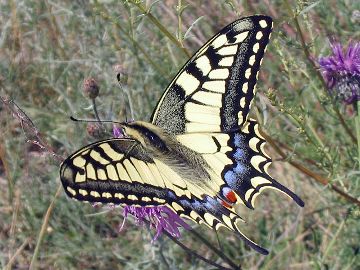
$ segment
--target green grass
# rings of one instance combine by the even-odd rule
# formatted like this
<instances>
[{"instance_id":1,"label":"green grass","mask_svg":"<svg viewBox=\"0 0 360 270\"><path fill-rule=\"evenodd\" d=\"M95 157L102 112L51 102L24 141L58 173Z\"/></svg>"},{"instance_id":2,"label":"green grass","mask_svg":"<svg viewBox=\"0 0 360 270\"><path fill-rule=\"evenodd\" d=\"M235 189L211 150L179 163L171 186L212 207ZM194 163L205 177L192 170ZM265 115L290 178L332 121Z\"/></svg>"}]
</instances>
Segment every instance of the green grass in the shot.
<instances>
[{"instance_id":1,"label":"green grass","mask_svg":"<svg viewBox=\"0 0 360 270\"><path fill-rule=\"evenodd\" d=\"M252 113L262 124L262 128L271 139L268 151L275 161L271 167L272 175L300 196L306 203L305 209L299 209L293 202L273 191L267 191L258 198L255 211L244 210L241 215L248 221L243 230L252 239L271 250L267 257L258 254L248 248L230 232L221 229L219 236L222 252L244 269L355 269L360 266L359 252L360 226L359 217L360 175L355 126L355 113L329 96L314 62L321 55L329 55L329 38L334 38L343 44L360 39L359 18L355 16L360 6L354 1L182 1L182 7L176 8L181 1L148 1L137 5L131 1L93 1L92 5L84 1L14 1L0 2L0 95L10 97L25 111L57 153L65 156L95 139L87 136L85 124L70 122L69 115L84 118L94 118L90 101L82 95L83 78L95 77L100 84L100 97L96 100L101 118L123 120L132 116L128 110L131 103L133 117L138 120L148 120L163 90L189 56L222 27L240 17L253 14L267 14L275 19L275 28L259 75L258 92ZM191 256L165 236L151 245L153 232L137 227L129 220L121 233L117 232L122 220L121 210L107 211L68 199L62 190L57 196L44 224L44 218L60 184L58 163L28 142L20 124L0 102L0 266L5 269L28 269L32 260L34 269L209 269L209 265ZM205 257L225 266L227 265L194 235L184 231L181 241ZM128 78L123 89L118 87L114 65L121 65ZM216 246L218 246L216 234L203 226L193 227ZM191 25L191 29L184 40L184 35ZM39 238L42 225L44 234ZM154 3L146 15L150 3Z\"/></svg>"}]
</instances>

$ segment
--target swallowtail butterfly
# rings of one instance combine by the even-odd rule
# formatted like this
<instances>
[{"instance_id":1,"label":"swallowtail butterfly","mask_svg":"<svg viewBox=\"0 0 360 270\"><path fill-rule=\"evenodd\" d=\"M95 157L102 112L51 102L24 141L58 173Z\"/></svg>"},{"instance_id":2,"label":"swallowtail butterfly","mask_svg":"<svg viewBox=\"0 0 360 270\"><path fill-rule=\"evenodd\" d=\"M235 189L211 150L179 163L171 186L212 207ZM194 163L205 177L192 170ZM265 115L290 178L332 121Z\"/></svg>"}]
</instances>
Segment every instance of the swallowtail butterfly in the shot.
<instances>
[{"instance_id":1,"label":"swallowtail butterfly","mask_svg":"<svg viewBox=\"0 0 360 270\"><path fill-rule=\"evenodd\" d=\"M121 125L127 138L113 138L93 143L79 150L67 158L61 166L60 175L66 194L72 198L83 201L139 206L151 206L166 205L179 215L217 230L223 226L236 233L251 247L266 255L267 251L253 242L240 231L238 222L242 220L233 208L239 203L253 209L255 200L259 193L268 188L273 188L289 196L300 206L304 205L303 201L294 193L273 179L267 171L272 159L264 152L265 141L259 131L258 123L248 116L255 93L255 87L261 62L272 31L272 18L265 16L258 15L240 19L225 27L194 54L178 73L164 92L154 111L150 122L137 121Z\"/></svg>"}]
</instances>

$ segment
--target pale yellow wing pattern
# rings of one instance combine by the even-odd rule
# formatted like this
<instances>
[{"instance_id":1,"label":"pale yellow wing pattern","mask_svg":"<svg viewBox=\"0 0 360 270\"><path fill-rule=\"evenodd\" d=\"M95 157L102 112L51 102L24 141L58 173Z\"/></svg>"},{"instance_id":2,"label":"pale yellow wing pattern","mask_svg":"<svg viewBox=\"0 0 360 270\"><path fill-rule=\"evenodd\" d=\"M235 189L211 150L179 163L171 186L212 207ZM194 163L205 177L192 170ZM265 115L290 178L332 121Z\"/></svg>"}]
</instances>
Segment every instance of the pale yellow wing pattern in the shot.
<instances>
[{"instance_id":1,"label":"pale yellow wing pattern","mask_svg":"<svg viewBox=\"0 0 360 270\"><path fill-rule=\"evenodd\" d=\"M272 26L272 21L270 17L258 15L238 20L227 26L211 39L201 48L196 53L182 68L170 84L162 96L151 118L152 123L162 128L171 134L178 134L202 132L227 132L242 126L246 121L255 92L255 86L262 59L271 34Z\"/></svg>"}]
</instances>

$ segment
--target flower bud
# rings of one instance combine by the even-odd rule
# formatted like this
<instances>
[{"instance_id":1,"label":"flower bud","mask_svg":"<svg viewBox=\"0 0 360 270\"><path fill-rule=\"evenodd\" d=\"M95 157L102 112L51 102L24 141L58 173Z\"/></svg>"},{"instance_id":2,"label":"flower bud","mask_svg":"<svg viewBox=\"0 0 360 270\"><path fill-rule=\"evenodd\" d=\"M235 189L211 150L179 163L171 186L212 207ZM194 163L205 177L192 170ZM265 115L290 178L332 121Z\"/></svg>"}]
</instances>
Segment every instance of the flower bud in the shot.
<instances>
[{"instance_id":1,"label":"flower bud","mask_svg":"<svg viewBox=\"0 0 360 270\"><path fill-rule=\"evenodd\" d=\"M105 135L104 129L98 124L94 123L88 123L87 127L86 128L87 132L89 136L94 138L99 139L103 138Z\"/></svg>"},{"instance_id":2,"label":"flower bud","mask_svg":"<svg viewBox=\"0 0 360 270\"><path fill-rule=\"evenodd\" d=\"M95 79L90 77L90 78L85 79L84 82L83 87L83 91L85 96L91 98L89 99L94 99L98 96L99 92L99 87Z\"/></svg>"}]
</instances>

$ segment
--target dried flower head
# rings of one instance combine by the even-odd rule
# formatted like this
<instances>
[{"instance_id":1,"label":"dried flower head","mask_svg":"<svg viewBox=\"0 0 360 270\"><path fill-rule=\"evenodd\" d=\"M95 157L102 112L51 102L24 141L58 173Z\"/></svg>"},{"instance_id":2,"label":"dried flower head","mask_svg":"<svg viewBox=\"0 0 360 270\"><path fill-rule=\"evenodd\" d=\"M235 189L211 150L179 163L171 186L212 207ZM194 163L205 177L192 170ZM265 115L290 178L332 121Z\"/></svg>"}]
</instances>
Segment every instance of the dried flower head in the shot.
<instances>
[{"instance_id":1,"label":"dried flower head","mask_svg":"<svg viewBox=\"0 0 360 270\"><path fill-rule=\"evenodd\" d=\"M334 90L339 98L347 104L351 104L359 100L360 100L360 43L358 42L349 45L346 51L343 50L342 46L338 43L331 44L332 50L332 55L325 57L321 57L319 60L319 64L326 82L329 88Z\"/></svg>"},{"instance_id":2,"label":"dried flower head","mask_svg":"<svg viewBox=\"0 0 360 270\"><path fill-rule=\"evenodd\" d=\"M156 233L152 241L152 242L156 240L164 230L174 237L179 238L181 235L178 227L183 227L188 230L192 228L184 221L174 212L166 206L163 205L159 206L143 207L141 206L125 206L123 214L125 218L130 214L134 216L137 225L143 225L145 218L150 222L150 227L156 229ZM124 222L120 229L121 230L124 224Z\"/></svg>"},{"instance_id":3,"label":"dried flower head","mask_svg":"<svg viewBox=\"0 0 360 270\"><path fill-rule=\"evenodd\" d=\"M89 99L94 99L98 96L99 92L99 87L95 79L90 77L90 78L85 79L83 85L84 94L85 96L91 98Z\"/></svg>"},{"instance_id":4,"label":"dried flower head","mask_svg":"<svg viewBox=\"0 0 360 270\"><path fill-rule=\"evenodd\" d=\"M86 129L87 132L89 136L98 139L100 139L106 136L106 132L104 130L99 124L93 123L88 123Z\"/></svg>"}]
</instances>

